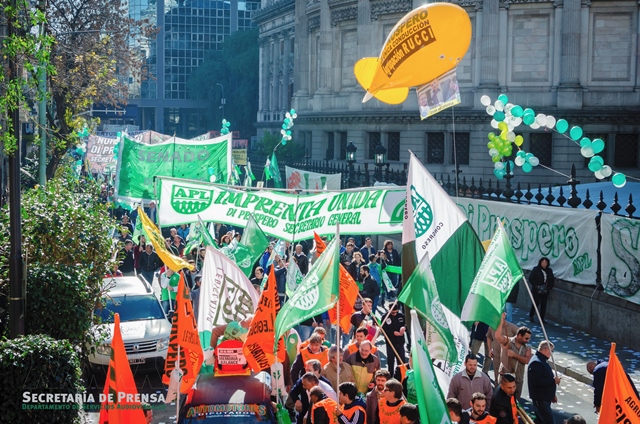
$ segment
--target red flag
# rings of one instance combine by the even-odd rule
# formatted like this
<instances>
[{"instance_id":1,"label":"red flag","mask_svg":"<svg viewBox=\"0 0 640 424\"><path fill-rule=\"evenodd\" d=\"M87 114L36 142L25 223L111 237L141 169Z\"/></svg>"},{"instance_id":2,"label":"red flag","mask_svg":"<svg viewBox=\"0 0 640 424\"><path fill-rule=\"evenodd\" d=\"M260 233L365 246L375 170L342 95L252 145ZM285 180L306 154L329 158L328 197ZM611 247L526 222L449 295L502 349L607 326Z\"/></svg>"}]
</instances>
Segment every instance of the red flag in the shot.
<instances>
[{"instance_id":1,"label":"red flag","mask_svg":"<svg viewBox=\"0 0 640 424\"><path fill-rule=\"evenodd\" d=\"M250 327L248 335L243 347L243 352L248 364L255 373L257 373L273 365L276 361L276 357L274 353L275 333L275 322L277 313L280 309L279 297L277 291L274 267L271 267L267 282L261 295L260 301ZM278 360L283 363L286 352L284 344L284 339L281 337L279 341L278 350Z\"/></svg>"},{"instance_id":2,"label":"red flag","mask_svg":"<svg viewBox=\"0 0 640 424\"><path fill-rule=\"evenodd\" d=\"M132 424L145 422L144 414L139 400L135 401L138 394L137 388L133 377L126 353L120 329L120 318L117 312L114 318L114 323L113 336L111 346L111 354L104 391L102 396L99 423L103 424L107 423L112 424Z\"/></svg>"},{"instance_id":3,"label":"red flag","mask_svg":"<svg viewBox=\"0 0 640 424\"><path fill-rule=\"evenodd\" d=\"M351 330L351 315L355 312L354 305L357 299L359 291L357 284L341 263L340 268L340 282L339 301L336 306L328 311L330 321L336 325L338 308L340 308L340 325L345 334ZM318 234L314 232L314 237L316 244L316 250L320 255L327 246Z\"/></svg>"},{"instance_id":4,"label":"red flag","mask_svg":"<svg viewBox=\"0 0 640 424\"><path fill-rule=\"evenodd\" d=\"M183 374L180 386L180 393L187 393L192 387L203 363L204 357L199 335L188 288L185 283L184 275L181 271L176 300L176 309L174 314L167 356L165 364L165 372L162 378L164 384L169 384L171 373L176 366L176 362L178 359L178 345L180 346L179 365L180 370Z\"/></svg>"}]
</instances>

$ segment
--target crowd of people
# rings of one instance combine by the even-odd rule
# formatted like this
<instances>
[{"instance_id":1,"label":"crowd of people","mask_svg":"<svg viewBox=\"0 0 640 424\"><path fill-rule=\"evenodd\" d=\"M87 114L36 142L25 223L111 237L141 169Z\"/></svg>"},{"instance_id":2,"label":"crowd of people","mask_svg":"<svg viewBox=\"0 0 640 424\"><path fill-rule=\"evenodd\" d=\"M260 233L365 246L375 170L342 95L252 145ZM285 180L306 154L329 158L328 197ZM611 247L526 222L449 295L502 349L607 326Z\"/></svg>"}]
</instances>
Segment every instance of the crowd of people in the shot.
<instances>
[{"instance_id":1,"label":"crowd of people","mask_svg":"<svg viewBox=\"0 0 640 424\"><path fill-rule=\"evenodd\" d=\"M412 371L409 364L410 341L402 305L396 300L402 285L400 274L385 272L388 266L400 267L401 259L391 240L385 240L381 250L374 248L371 237L361 237L358 244L355 237L346 237L342 242L340 261L356 283L360 292L351 321L351 331L339 338L337 326L331 324L327 313L308 319L295 328L301 341L296 358L284 362L284 391L285 404L296 424L387 424L420 422ZM518 295L516 287L509 297L499 326L495 330L480 321L473 324L469 342L470 352L464 360L464 369L452 377L446 401L451 420L460 424L477 423L512 424L516 422L526 374L529 396L535 408L537 424L555 423L550 405L557 402L556 390L561 380L547 364L555 345L548 341L542 341L534 352L530 344L532 329L511 323L512 308ZM161 304L168 314L173 309L179 278L173 271L165 267L143 235L132 241L135 217L124 215L122 221L120 263L113 275L137 275L149 282L157 281L161 288ZM290 261L295 261L302 275L306 275L318 257L313 240L302 240L292 246L288 241L277 254L277 243L271 242L255 265L251 282L259 293L272 266L281 303L287 302L286 281ZM190 229L187 224L170 230L165 245L171 252L188 260L195 270L185 272L197 316L200 276L206 250L201 245L185 252ZM530 276L531 288L543 323L548 295L553 286L554 278L548 258L542 258ZM213 231L220 249L241 235L223 224L215 224ZM595 363L588 368L600 382L604 365ZM211 344L214 348L225 330L214 329ZM250 321L240 323L240 327L249 328ZM529 320L534 321L534 307ZM595 407L599 407L598 399L594 399ZM483 355L478 354L484 345Z\"/></svg>"}]
</instances>

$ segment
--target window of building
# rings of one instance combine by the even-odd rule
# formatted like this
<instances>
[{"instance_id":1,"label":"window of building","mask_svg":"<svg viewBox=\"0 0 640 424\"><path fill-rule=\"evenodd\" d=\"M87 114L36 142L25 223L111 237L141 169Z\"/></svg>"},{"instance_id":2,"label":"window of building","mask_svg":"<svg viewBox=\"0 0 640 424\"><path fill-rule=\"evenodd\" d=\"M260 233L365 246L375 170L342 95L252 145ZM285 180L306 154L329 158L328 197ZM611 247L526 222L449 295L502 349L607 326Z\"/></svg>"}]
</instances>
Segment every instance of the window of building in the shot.
<instances>
[{"instance_id":1,"label":"window of building","mask_svg":"<svg viewBox=\"0 0 640 424\"><path fill-rule=\"evenodd\" d=\"M388 132L387 135L387 159L390 161L400 161L400 132Z\"/></svg>"},{"instance_id":2,"label":"window of building","mask_svg":"<svg viewBox=\"0 0 640 424\"><path fill-rule=\"evenodd\" d=\"M375 156L374 152L376 147L380 144L381 140L381 134L378 132L369 132L366 134L367 138L367 146L368 144L367 154L366 158L370 160L374 160Z\"/></svg>"},{"instance_id":3,"label":"window of building","mask_svg":"<svg viewBox=\"0 0 640 424\"><path fill-rule=\"evenodd\" d=\"M445 156L445 134L441 132L431 132L425 133L426 143L426 163L431 164L444 164Z\"/></svg>"},{"instance_id":4,"label":"window of building","mask_svg":"<svg viewBox=\"0 0 640 424\"><path fill-rule=\"evenodd\" d=\"M543 132L539 133L530 133L530 146L529 151L535 156L539 159L539 163L545 166L550 167L552 166L552 158L553 150L552 133Z\"/></svg>"},{"instance_id":5,"label":"window of building","mask_svg":"<svg viewBox=\"0 0 640 424\"><path fill-rule=\"evenodd\" d=\"M347 132L340 132L340 160L345 160L346 158L346 148L348 143L347 136Z\"/></svg>"},{"instance_id":6,"label":"window of building","mask_svg":"<svg viewBox=\"0 0 640 424\"><path fill-rule=\"evenodd\" d=\"M332 132L328 132L327 135L327 143L326 158L327 160L331 160L335 159L334 144L335 146L334 133Z\"/></svg>"},{"instance_id":7,"label":"window of building","mask_svg":"<svg viewBox=\"0 0 640 424\"><path fill-rule=\"evenodd\" d=\"M458 165L469 165L470 147L470 133L459 132L452 135L452 155L451 160L455 165L456 161Z\"/></svg>"},{"instance_id":8,"label":"window of building","mask_svg":"<svg viewBox=\"0 0 640 424\"><path fill-rule=\"evenodd\" d=\"M618 168L638 168L638 153L639 149L638 134L617 134L615 139L614 160L614 166Z\"/></svg>"}]
</instances>

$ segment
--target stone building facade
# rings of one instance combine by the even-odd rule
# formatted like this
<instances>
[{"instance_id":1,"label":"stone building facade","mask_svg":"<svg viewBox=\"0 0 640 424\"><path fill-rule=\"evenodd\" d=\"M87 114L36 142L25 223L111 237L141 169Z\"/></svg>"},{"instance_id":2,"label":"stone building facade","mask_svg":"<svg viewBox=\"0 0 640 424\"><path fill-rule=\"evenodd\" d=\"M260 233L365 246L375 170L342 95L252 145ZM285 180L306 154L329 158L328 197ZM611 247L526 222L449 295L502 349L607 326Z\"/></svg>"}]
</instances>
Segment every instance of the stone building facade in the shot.
<instances>
[{"instance_id":1,"label":"stone building facade","mask_svg":"<svg viewBox=\"0 0 640 424\"><path fill-rule=\"evenodd\" d=\"M359 58L378 56L386 38L400 18L423 2L403 0L262 0L262 8L252 16L260 31L260 104L257 118L258 136L264 131L278 132L286 111L293 107L298 113L293 139L303 143L312 159L344 160L344 150L349 140L357 147L357 163L373 162L373 151L380 142L387 150L388 161L395 167L407 163L410 149L423 161L431 172L452 174L455 159L463 176L493 177L493 165L488 154L487 135L493 129L480 97L485 94L495 100L500 93L506 93L512 102L582 127L586 137L604 139L607 147L601 155L613 169L640 178L640 74L638 68L639 5L637 1L613 0L566 0L546 1L524 0L451 0L467 11L472 22L473 36L468 52L456 69L463 103L420 121L417 98L413 89L405 103L391 106L374 99L362 104L364 92L355 79L352 67ZM515 130L524 137L524 150L535 154L548 169L538 166L527 177L517 168L515 181L563 182L567 179L552 170L568 175L572 163L577 167L578 178L585 182L595 180L576 144L557 132L531 129L523 124Z\"/></svg>"}]
</instances>

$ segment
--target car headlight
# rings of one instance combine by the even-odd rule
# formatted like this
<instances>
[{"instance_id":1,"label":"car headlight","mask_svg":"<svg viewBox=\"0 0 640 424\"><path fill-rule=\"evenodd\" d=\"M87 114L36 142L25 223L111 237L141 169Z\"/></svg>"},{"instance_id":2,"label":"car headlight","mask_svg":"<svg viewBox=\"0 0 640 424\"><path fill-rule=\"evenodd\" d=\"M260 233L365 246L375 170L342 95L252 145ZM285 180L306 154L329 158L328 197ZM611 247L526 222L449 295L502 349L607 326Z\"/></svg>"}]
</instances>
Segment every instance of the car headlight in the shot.
<instances>
[{"instance_id":1,"label":"car headlight","mask_svg":"<svg viewBox=\"0 0 640 424\"><path fill-rule=\"evenodd\" d=\"M103 355L110 356L112 350L110 345L106 344L101 344L97 346L96 351L98 354Z\"/></svg>"},{"instance_id":2,"label":"car headlight","mask_svg":"<svg viewBox=\"0 0 640 424\"><path fill-rule=\"evenodd\" d=\"M157 351L160 351L168 349L169 342L169 338L162 338L164 339L159 339L157 343Z\"/></svg>"}]
</instances>

